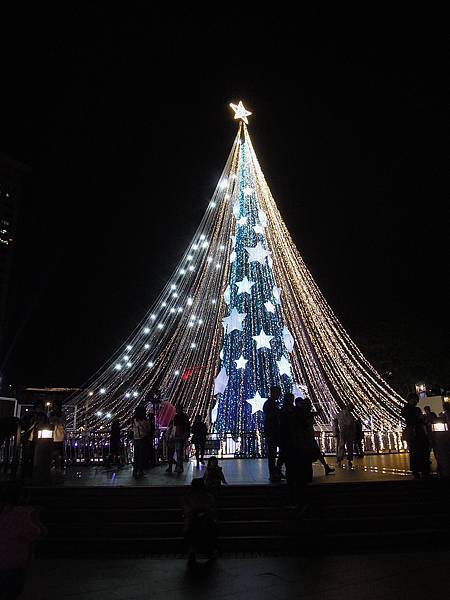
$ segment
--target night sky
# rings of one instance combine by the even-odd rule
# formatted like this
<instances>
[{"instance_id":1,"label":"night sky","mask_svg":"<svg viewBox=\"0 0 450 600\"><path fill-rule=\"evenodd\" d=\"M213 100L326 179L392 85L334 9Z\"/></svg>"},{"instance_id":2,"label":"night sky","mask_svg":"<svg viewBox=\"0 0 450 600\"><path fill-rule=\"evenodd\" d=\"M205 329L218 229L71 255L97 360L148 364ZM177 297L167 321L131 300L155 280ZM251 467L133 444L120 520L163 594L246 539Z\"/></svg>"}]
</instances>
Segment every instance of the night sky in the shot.
<instances>
[{"instance_id":1,"label":"night sky","mask_svg":"<svg viewBox=\"0 0 450 600\"><path fill-rule=\"evenodd\" d=\"M3 372L7 384L79 386L104 362L141 319L169 277L195 231L229 153L237 127L227 103L241 99L252 113L250 131L258 157L275 199L301 254L338 318L378 368L394 370L398 379L412 384L420 378L449 384L448 301L444 294L448 273L447 153L444 138L447 109L443 89L442 47L439 36L408 26L366 29L368 16L354 29L342 13L329 16L327 28L318 14L302 18L267 16L266 24L250 27L231 5L227 15L200 26L196 15L178 14L176 22L135 10L113 13L111 8L90 3L88 8L53 16L51 23L41 13L38 25L17 20L7 30L2 55L2 118L0 150L33 168L20 211Z\"/></svg>"}]
</instances>

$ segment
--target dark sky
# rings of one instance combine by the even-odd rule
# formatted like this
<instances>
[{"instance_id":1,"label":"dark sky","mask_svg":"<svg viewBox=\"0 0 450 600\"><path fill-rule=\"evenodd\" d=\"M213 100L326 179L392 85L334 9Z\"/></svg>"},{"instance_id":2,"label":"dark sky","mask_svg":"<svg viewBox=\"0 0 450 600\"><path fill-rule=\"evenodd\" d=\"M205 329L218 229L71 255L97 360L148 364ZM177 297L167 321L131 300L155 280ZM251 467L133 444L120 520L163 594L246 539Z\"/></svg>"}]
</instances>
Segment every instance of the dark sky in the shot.
<instances>
[{"instance_id":1,"label":"dark sky","mask_svg":"<svg viewBox=\"0 0 450 600\"><path fill-rule=\"evenodd\" d=\"M369 15L356 15L357 28L341 12L328 16L326 28L321 15L268 17L264 25L241 17L237 6L204 25L189 13L162 18L134 8L115 13L109 6L87 2L88 7L24 23L19 17L10 24L2 56L2 151L30 165L33 169L21 208L12 285L6 361L2 367L7 382L24 385L81 385L112 353L142 317L173 270L197 226L228 155L237 128L227 103L242 99L251 111L250 133L269 185L300 252L342 323L367 351L382 335L388 348L393 336L403 336L399 360L407 362L413 345L418 376L428 376L424 365L433 363L433 377L448 378L448 302L443 293L448 276L448 229L445 134L446 114L442 39L424 24L403 22L401 26L379 27Z\"/></svg>"}]
</instances>

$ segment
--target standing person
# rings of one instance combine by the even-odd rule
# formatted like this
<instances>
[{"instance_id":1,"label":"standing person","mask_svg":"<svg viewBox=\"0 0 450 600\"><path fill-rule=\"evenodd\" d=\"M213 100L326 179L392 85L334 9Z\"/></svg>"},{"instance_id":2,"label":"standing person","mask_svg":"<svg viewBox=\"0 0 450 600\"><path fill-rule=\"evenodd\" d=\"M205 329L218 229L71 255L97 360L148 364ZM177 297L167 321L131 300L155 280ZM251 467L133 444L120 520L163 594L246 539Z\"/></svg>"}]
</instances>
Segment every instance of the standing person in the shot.
<instances>
[{"instance_id":1,"label":"standing person","mask_svg":"<svg viewBox=\"0 0 450 600\"><path fill-rule=\"evenodd\" d=\"M183 503L185 524L184 531L185 539L188 549L188 562L191 567L195 565L198 553L206 553L208 559L213 559L216 549L216 541L217 531L215 515L215 502L213 496L208 492L203 478L193 478L190 489Z\"/></svg>"},{"instance_id":2,"label":"standing person","mask_svg":"<svg viewBox=\"0 0 450 600\"><path fill-rule=\"evenodd\" d=\"M294 394L288 392L284 394L282 407L279 413L279 455L276 465L281 479L286 479L282 472L282 466L286 464L286 458L289 433L290 421L294 413Z\"/></svg>"},{"instance_id":3,"label":"standing person","mask_svg":"<svg viewBox=\"0 0 450 600\"><path fill-rule=\"evenodd\" d=\"M222 468L219 466L217 457L211 456L208 460L207 467L204 474L204 481L207 489L217 500L219 495L221 484L227 484L224 476Z\"/></svg>"},{"instance_id":4,"label":"standing person","mask_svg":"<svg viewBox=\"0 0 450 600\"><path fill-rule=\"evenodd\" d=\"M66 416L62 409L62 404L60 401L54 403L52 412L50 412L49 421L53 429L53 452L55 459L55 469L56 473L61 474L64 466L64 447L66 427Z\"/></svg>"},{"instance_id":5,"label":"standing person","mask_svg":"<svg viewBox=\"0 0 450 600\"><path fill-rule=\"evenodd\" d=\"M194 422L192 426L192 438L191 443L195 445L196 467L199 468L200 464L205 465L204 458L205 448L207 432L207 425L202 419L201 415L197 414L195 418Z\"/></svg>"},{"instance_id":6,"label":"standing person","mask_svg":"<svg viewBox=\"0 0 450 600\"><path fill-rule=\"evenodd\" d=\"M337 459L338 453L340 437L340 434L338 421L337 417L332 420L332 432L335 439L336 457Z\"/></svg>"},{"instance_id":7,"label":"standing person","mask_svg":"<svg viewBox=\"0 0 450 600\"><path fill-rule=\"evenodd\" d=\"M314 450L310 430L310 416L300 402L297 403L292 416L288 423L286 445L286 475L288 495L288 504L293 507L300 509L305 507L305 492L307 484L312 481L312 461Z\"/></svg>"},{"instance_id":8,"label":"standing person","mask_svg":"<svg viewBox=\"0 0 450 600\"><path fill-rule=\"evenodd\" d=\"M38 515L33 507L22 505L23 499L23 490L21 484L17 482L9 482L3 485L0 496L0 595L7 600L14 600L19 598L23 592L25 581L25 571L33 556L33 544L41 535L45 533L45 529L38 519Z\"/></svg>"},{"instance_id":9,"label":"standing person","mask_svg":"<svg viewBox=\"0 0 450 600\"><path fill-rule=\"evenodd\" d=\"M35 446L38 435L38 430L48 426L48 417L44 407L43 401L39 400L35 404L31 413L25 416L22 422L22 467L24 477L32 477Z\"/></svg>"},{"instance_id":10,"label":"standing person","mask_svg":"<svg viewBox=\"0 0 450 600\"><path fill-rule=\"evenodd\" d=\"M436 460L437 460L434 444L433 430L432 426L437 422L438 418L436 413L432 412L430 406L424 406L424 413L423 417L426 429L428 439L429 447L428 456L428 460L431 464L431 451L432 449Z\"/></svg>"},{"instance_id":11,"label":"standing person","mask_svg":"<svg viewBox=\"0 0 450 600\"><path fill-rule=\"evenodd\" d=\"M277 402L281 395L281 388L278 386L271 386L269 397L263 405L264 419L264 431L267 448L269 475L270 482L279 482L281 479L279 471L276 465L277 448L279 443L279 410Z\"/></svg>"},{"instance_id":12,"label":"standing person","mask_svg":"<svg viewBox=\"0 0 450 600\"><path fill-rule=\"evenodd\" d=\"M110 464L116 464L120 466L122 465L122 460L123 448L121 436L121 428L119 419L115 418L111 424L110 436L109 453L109 460Z\"/></svg>"},{"instance_id":13,"label":"standing person","mask_svg":"<svg viewBox=\"0 0 450 600\"><path fill-rule=\"evenodd\" d=\"M147 458L147 454L148 436L150 432L150 427L146 415L146 411L144 406L138 406L135 409L132 421L132 427L134 446L134 454L133 477L138 478L142 477L144 474L144 468Z\"/></svg>"},{"instance_id":14,"label":"standing person","mask_svg":"<svg viewBox=\"0 0 450 600\"><path fill-rule=\"evenodd\" d=\"M356 437L356 420L351 411L353 410L354 406L350 403L337 415L337 419L340 433L339 443L337 457L337 461L338 465L342 466L342 461L346 453L347 454L348 468L353 469L353 454L354 444Z\"/></svg>"},{"instance_id":15,"label":"standing person","mask_svg":"<svg viewBox=\"0 0 450 600\"><path fill-rule=\"evenodd\" d=\"M148 441L147 454L148 458L147 463L152 468L156 466L157 462L155 447L155 434L156 428L155 415L152 411L148 416L149 425L150 431L148 435Z\"/></svg>"},{"instance_id":16,"label":"standing person","mask_svg":"<svg viewBox=\"0 0 450 600\"><path fill-rule=\"evenodd\" d=\"M401 409L401 414L405 421L404 437L408 445L410 457L410 469L416 479L429 476L430 467L429 454L429 443L424 418L420 409L417 405L419 401L419 396L415 393L409 393L407 397L407 404Z\"/></svg>"},{"instance_id":17,"label":"standing person","mask_svg":"<svg viewBox=\"0 0 450 600\"><path fill-rule=\"evenodd\" d=\"M320 413L312 410L312 404L309 398L307 396L299 402L299 407L304 411L305 427L307 427L308 434L310 437L312 450L312 460L314 463L317 459L322 465L326 475L328 475L336 470L327 464L325 457L321 450L316 438L314 428L314 418Z\"/></svg>"},{"instance_id":18,"label":"standing person","mask_svg":"<svg viewBox=\"0 0 450 600\"><path fill-rule=\"evenodd\" d=\"M174 435L175 450L177 457L177 466L175 471L179 473L183 472L183 467L185 447L190 434L190 423L188 415L183 410L182 406L178 405L176 408L176 414L173 419L173 424L175 428Z\"/></svg>"},{"instance_id":19,"label":"standing person","mask_svg":"<svg viewBox=\"0 0 450 600\"><path fill-rule=\"evenodd\" d=\"M363 458L364 456L363 441L364 437L362 420L358 417L356 420L356 427L355 448L355 452L359 458Z\"/></svg>"}]
</instances>

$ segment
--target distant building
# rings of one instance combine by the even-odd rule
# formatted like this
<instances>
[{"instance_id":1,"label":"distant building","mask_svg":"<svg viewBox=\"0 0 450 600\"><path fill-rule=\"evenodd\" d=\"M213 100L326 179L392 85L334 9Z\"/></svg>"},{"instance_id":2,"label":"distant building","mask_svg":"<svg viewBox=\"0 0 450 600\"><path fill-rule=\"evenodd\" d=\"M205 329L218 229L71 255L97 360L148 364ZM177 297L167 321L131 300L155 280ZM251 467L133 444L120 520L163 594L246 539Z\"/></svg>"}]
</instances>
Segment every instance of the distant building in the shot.
<instances>
[{"instance_id":1,"label":"distant building","mask_svg":"<svg viewBox=\"0 0 450 600\"><path fill-rule=\"evenodd\" d=\"M4 351L5 321L7 314L7 304L13 254L15 243L16 227L19 207L23 189L24 178L31 171L28 167L0 153L0 356Z\"/></svg>"}]
</instances>

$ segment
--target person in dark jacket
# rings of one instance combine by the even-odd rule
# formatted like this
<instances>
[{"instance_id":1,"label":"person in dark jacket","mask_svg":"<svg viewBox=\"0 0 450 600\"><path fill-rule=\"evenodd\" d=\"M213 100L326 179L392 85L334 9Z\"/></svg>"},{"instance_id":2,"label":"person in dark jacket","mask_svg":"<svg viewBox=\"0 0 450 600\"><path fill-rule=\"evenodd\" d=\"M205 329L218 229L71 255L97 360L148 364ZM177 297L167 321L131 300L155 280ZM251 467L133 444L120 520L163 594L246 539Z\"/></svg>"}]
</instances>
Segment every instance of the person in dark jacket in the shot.
<instances>
[{"instance_id":1,"label":"person in dark jacket","mask_svg":"<svg viewBox=\"0 0 450 600\"><path fill-rule=\"evenodd\" d=\"M276 464L281 478L285 478L282 472L282 468L286 463L287 442L289 435L290 420L291 420L295 410L294 399L294 394L288 392L284 394L282 407L279 413L279 456Z\"/></svg>"},{"instance_id":2,"label":"person in dark jacket","mask_svg":"<svg viewBox=\"0 0 450 600\"><path fill-rule=\"evenodd\" d=\"M429 448L429 442L427 434L426 427L422 413L420 409L417 405L419 401L419 396L415 393L410 393L407 397L407 404L401 409L401 414L405 421L404 437L408 445L410 457L410 468L415 478L428 477L430 473Z\"/></svg>"},{"instance_id":3,"label":"person in dark jacket","mask_svg":"<svg viewBox=\"0 0 450 600\"><path fill-rule=\"evenodd\" d=\"M195 418L191 429L192 433L192 437L191 442L195 447L196 467L199 468L200 464L205 465L204 457L207 432L207 425L202 419L201 415L199 413Z\"/></svg>"},{"instance_id":4,"label":"person in dark jacket","mask_svg":"<svg viewBox=\"0 0 450 600\"><path fill-rule=\"evenodd\" d=\"M310 415L308 410L300 404L294 410L293 417L289 420L288 435L286 442L286 475L288 494L288 504L299 509L305 507L305 489L308 483L312 482L312 460L315 449L311 436L310 427Z\"/></svg>"},{"instance_id":5,"label":"person in dark jacket","mask_svg":"<svg viewBox=\"0 0 450 600\"><path fill-rule=\"evenodd\" d=\"M304 418L306 422L313 450L312 458L312 462L319 461L322 465L327 476L336 470L332 467L330 467L326 461L325 457L320 448L315 436L314 425L314 418L320 413L312 410L312 404L309 398L307 397L300 400L298 407L304 411Z\"/></svg>"},{"instance_id":6,"label":"person in dark jacket","mask_svg":"<svg viewBox=\"0 0 450 600\"><path fill-rule=\"evenodd\" d=\"M277 448L279 443L279 408L277 403L281 395L281 388L278 386L272 386L270 389L270 394L263 406L264 418L264 431L268 457L269 478L271 482L277 482L281 479L279 471L276 465Z\"/></svg>"},{"instance_id":7,"label":"person in dark jacket","mask_svg":"<svg viewBox=\"0 0 450 600\"><path fill-rule=\"evenodd\" d=\"M188 562L190 567L195 566L198 554L205 553L209 559L214 558L216 547L217 529L214 498L208 491L202 478L193 478L189 492L183 502L185 524L184 529L185 540L188 550Z\"/></svg>"}]
</instances>

